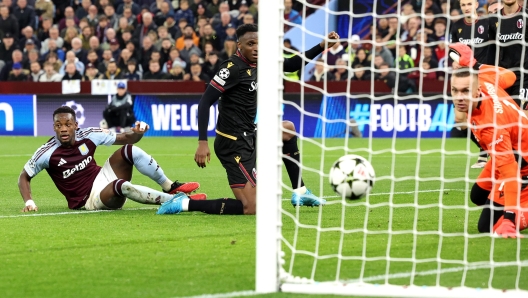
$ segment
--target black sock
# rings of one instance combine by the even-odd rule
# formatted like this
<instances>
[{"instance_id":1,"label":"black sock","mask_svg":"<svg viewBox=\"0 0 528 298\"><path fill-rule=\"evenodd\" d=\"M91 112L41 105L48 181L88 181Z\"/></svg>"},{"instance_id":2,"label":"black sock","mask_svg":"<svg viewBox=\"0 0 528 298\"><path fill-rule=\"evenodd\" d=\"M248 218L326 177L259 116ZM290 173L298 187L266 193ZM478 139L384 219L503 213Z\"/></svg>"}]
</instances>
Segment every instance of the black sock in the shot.
<instances>
[{"instance_id":1,"label":"black sock","mask_svg":"<svg viewBox=\"0 0 528 298\"><path fill-rule=\"evenodd\" d=\"M233 199L223 198L225 199L205 200L190 200L189 202L188 211L198 211L203 212L208 214L231 215L243 215L243 205L241 201Z\"/></svg>"},{"instance_id":2,"label":"black sock","mask_svg":"<svg viewBox=\"0 0 528 298\"><path fill-rule=\"evenodd\" d=\"M283 161L285 165L293 190L304 186L304 183L301 177L300 178L301 173L300 169L297 163L293 161L288 158L283 157ZM283 154L288 156L298 162L299 162L300 158L300 153L297 144L297 136L293 136L289 141L283 141Z\"/></svg>"}]
</instances>

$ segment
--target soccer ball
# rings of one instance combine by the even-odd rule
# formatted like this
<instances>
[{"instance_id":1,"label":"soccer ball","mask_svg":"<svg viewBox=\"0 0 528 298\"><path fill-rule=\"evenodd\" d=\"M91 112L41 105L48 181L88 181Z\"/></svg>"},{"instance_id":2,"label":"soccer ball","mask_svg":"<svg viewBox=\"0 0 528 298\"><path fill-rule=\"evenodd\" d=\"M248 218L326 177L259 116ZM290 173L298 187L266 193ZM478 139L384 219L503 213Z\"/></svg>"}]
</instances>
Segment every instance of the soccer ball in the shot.
<instances>
[{"instance_id":1,"label":"soccer ball","mask_svg":"<svg viewBox=\"0 0 528 298\"><path fill-rule=\"evenodd\" d=\"M333 189L338 193L348 199L352 200L356 200L369 193L374 185L375 179L375 172L369 161L362 157L357 155L345 155L338 159L333 165L330 170L329 177L329 181Z\"/></svg>"},{"instance_id":2,"label":"soccer ball","mask_svg":"<svg viewBox=\"0 0 528 298\"><path fill-rule=\"evenodd\" d=\"M84 113L84 109L82 105L72 100L73 101L67 101L64 105L69 107L73 109L75 111L76 115L76 119L80 127L81 126L84 124L84 123L86 119Z\"/></svg>"}]
</instances>

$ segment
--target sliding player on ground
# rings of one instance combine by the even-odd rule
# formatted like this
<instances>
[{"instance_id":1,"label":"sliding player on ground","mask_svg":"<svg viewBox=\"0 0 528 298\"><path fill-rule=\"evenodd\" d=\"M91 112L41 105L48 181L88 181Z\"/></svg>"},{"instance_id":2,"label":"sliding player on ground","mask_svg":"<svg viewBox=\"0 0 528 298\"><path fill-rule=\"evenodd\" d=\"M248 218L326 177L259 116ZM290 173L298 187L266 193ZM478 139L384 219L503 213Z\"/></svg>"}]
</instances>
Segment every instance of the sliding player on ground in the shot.
<instances>
[{"instance_id":1,"label":"sliding player on ground","mask_svg":"<svg viewBox=\"0 0 528 298\"><path fill-rule=\"evenodd\" d=\"M470 48L463 44L457 43L449 46L460 57L460 66L467 67L455 71L451 80L451 90L456 111L467 113L469 118L470 127L483 148L489 152L491 157L472 188L470 196L473 203L484 207L478 223L478 230L482 233L488 233L492 232L501 236L514 238L519 236L519 231L528 228L528 188L526 183L528 170L528 117L523 113L504 89L509 88L515 81L515 74L509 70L479 63L473 58L473 54Z\"/></svg>"},{"instance_id":2,"label":"sliding player on ground","mask_svg":"<svg viewBox=\"0 0 528 298\"><path fill-rule=\"evenodd\" d=\"M64 106L55 110L53 114L55 136L39 148L32 157L25 165L19 177L18 186L25 204L22 212L37 211L38 208L31 195L30 181L40 172L45 169L59 190L66 197L69 209L84 209L88 210L117 209L121 208L128 198L139 203L148 204L160 204L171 199L179 192L190 193L199 187L198 182L183 183L173 182L166 177L162 169L154 159L139 147L131 145L140 141L149 128L147 124L137 121L131 132L116 134L106 129L94 128L78 129L75 110ZM108 158L103 167L98 166L94 158L95 151L98 145L124 145ZM134 165L140 173L150 178L161 186L164 191L159 191L130 183ZM206 199L205 194L195 194L194 199Z\"/></svg>"},{"instance_id":3,"label":"sliding player on ground","mask_svg":"<svg viewBox=\"0 0 528 298\"><path fill-rule=\"evenodd\" d=\"M207 129L210 106L220 98L216 137L214 146L216 155L226 170L230 186L236 199L224 199L200 201L189 200L183 196L172 200L162 205L158 210L158 214L172 214L184 211L200 211L211 214L242 214L251 215L256 213L256 130L255 119L257 107L257 86L258 34L258 25L246 24L237 28L238 46L237 52L227 60L223 62L218 72L211 81L200 101L198 110L199 144L195 156L195 160L198 166L203 168L210 159L210 152L207 140ZM305 56L309 59L313 59L327 47L332 46L339 37L335 32L331 32L327 37L334 42L322 42L306 52ZM309 192L300 195L294 194L293 198L300 197L297 205L318 206L325 202ZM302 188L306 191L305 185L298 185L300 172L298 165L289 159L285 164L290 175L298 175L294 177L290 176L294 188ZM284 71L289 72L295 71L301 68L303 64L302 57L295 56L284 60ZM297 161L298 151L296 140L285 144L283 153Z\"/></svg>"},{"instance_id":4,"label":"sliding player on ground","mask_svg":"<svg viewBox=\"0 0 528 298\"><path fill-rule=\"evenodd\" d=\"M489 19L478 17L477 10L479 4L478 0L459 0L460 7L464 15L464 17L452 24L450 43L460 42L470 46L474 53L476 60L481 63L489 63L488 57L489 39L488 30L489 32ZM480 146L472 133L471 134L471 140L479 147L480 151L477 162L470 167L472 168L482 168L485 166L488 159L488 153ZM455 122L459 124L461 129L467 129L467 120L466 113L458 112L455 108ZM458 62L453 62L452 66L454 70L459 68Z\"/></svg>"}]
</instances>

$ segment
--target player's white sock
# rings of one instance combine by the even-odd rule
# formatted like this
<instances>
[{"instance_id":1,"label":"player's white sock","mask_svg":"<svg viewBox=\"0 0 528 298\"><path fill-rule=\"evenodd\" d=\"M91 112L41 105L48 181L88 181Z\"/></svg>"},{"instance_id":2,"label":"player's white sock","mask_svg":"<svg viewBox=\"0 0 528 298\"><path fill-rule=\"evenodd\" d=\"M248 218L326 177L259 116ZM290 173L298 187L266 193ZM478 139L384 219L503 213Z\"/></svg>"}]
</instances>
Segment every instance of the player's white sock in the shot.
<instances>
[{"instance_id":1,"label":"player's white sock","mask_svg":"<svg viewBox=\"0 0 528 298\"><path fill-rule=\"evenodd\" d=\"M139 185L135 185L127 181L120 183L121 179L116 185L116 188L121 188L115 190L117 194L128 198L139 203L146 204L155 204L159 205L171 199L174 195L169 194L165 193L143 186Z\"/></svg>"},{"instance_id":2,"label":"player's white sock","mask_svg":"<svg viewBox=\"0 0 528 298\"><path fill-rule=\"evenodd\" d=\"M122 154L123 158L136 167L139 172L146 176L150 178L161 186L165 190L169 190L172 183L164 174L163 170L152 156L148 154L143 150L139 147L127 144L122 149Z\"/></svg>"},{"instance_id":3,"label":"player's white sock","mask_svg":"<svg viewBox=\"0 0 528 298\"><path fill-rule=\"evenodd\" d=\"M305 186L301 186L303 187L300 187L296 189L293 190L293 192L298 193L296 194L302 195L306 193L307 192L307 188Z\"/></svg>"},{"instance_id":4,"label":"player's white sock","mask_svg":"<svg viewBox=\"0 0 528 298\"><path fill-rule=\"evenodd\" d=\"M186 198L187 199L182 199L182 211L188 211L189 207L189 205L190 199Z\"/></svg>"},{"instance_id":5,"label":"player's white sock","mask_svg":"<svg viewBox=\"0 0 528 298\"><path fill-rule=\"evenodd\" d=\"M165 191L169 191L171 188L173 181L171 181L171 180L167 178L168 179L164 182L160 184L163 190Z\"/></svg>"}]
</instances>

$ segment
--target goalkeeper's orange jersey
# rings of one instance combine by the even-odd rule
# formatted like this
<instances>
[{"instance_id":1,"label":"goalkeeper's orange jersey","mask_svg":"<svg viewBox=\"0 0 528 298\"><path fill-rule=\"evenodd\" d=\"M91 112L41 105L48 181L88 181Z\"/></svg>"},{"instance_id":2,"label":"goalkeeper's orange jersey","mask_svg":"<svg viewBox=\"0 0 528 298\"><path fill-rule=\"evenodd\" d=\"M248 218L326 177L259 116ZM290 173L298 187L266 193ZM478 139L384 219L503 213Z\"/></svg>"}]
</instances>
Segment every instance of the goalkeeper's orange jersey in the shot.
<instances>
[{"instance_id":1,"label":"goalkeeper's orange jersey","mask_svg":"<svg viewBox=\"0 0 528 298\"><path fill-rule=\"evenodd\" d=\"M494 201L508 208L514 208L519 202L520 189L519 176L528 175L528 118L515 102L504 90L512 85L517 78L513 72L503 68L486 65L481 65L479 72L479 85L481 89L481 100L477 106L470 114L470 125L473 132L483 149L487 150L491 157L488 167L491 166L491 173L495 172L495 178L504 183L500 188L505 196L492 196ZM528 198L520 198L521 201L528 201Z\"/></svg>"}]
</instances>

